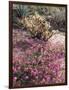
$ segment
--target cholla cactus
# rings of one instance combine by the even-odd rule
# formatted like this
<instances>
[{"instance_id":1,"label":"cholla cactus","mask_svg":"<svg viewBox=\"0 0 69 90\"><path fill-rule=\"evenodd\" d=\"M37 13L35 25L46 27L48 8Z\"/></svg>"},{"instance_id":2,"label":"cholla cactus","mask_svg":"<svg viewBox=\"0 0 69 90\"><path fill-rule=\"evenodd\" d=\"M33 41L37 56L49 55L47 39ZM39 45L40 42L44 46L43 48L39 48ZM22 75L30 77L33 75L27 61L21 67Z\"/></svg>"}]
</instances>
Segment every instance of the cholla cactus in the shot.
<instances>
[{"instance_id":1,"label":"cholla cactus","mask_svg":"<svg viewBox=\"0 0 69 90\"><path fill-rule=\"evenodd\" d=\"M45 21L44 17L41 16L37 13L36 12L34 16L30 15L29 17L25 17L25 25L30 32L32 37L38 37L40 40L40 38L46 40L52 35L52 31L49 31L50 27L51 27L49 22Z\"/></svg>"}]
</instances>

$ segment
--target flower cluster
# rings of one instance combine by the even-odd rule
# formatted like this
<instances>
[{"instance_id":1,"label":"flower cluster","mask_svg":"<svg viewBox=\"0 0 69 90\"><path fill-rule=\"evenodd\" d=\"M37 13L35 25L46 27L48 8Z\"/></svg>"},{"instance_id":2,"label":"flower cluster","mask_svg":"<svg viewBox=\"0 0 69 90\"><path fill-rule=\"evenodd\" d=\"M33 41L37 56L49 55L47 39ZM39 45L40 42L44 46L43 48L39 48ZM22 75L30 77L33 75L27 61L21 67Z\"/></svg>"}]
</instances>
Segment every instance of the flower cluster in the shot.
<instances>
[{"instance_id":1,"label":"flower cluster","mask_svg":"<svg viewBox=\"0 0 69 90\"><path fill-rule=\"evenodd\" d=\"M35 39L31 38L29 34L27 32L19 30L15 29L17 30L13 30L13 68L12 66L13 70L13 87L22 87L27 86L44 85L51 84L60 83L64 83L65 81L65 54L64 45L59 45L58 43L54 44L50 40L46 42L42 40L40 40L36 38Z\"/></svg>"}]
</instances>

